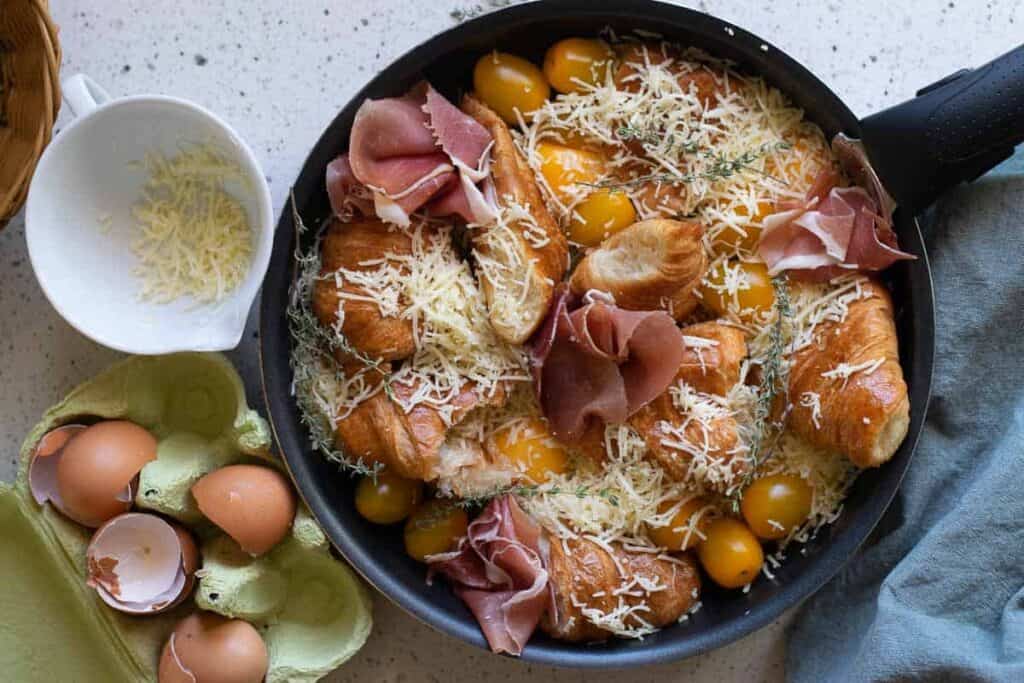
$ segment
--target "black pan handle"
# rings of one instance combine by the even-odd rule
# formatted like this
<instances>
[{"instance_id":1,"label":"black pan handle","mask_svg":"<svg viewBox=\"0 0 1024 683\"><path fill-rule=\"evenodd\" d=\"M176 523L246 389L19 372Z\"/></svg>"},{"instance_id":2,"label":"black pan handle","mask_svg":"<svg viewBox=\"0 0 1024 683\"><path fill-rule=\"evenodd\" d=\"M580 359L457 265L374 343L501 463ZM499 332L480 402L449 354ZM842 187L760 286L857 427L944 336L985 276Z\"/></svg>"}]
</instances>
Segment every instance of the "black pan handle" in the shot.
<instances>
[{"instance_id":1,"label":"black pan handle","mask_svg":"<svg viewBox=\"0 0 1024 683\"><path fill-rule=\"evenodd\" d=\"M1024 44L976 69L962 70L920 90L915 98L861 120L861 136L873 165L885 186L903 208L915 214L928 207L942 194L959 183L973 180L1011 155L1015 146L1024 140Z\"/></svg>"}]
</instances>

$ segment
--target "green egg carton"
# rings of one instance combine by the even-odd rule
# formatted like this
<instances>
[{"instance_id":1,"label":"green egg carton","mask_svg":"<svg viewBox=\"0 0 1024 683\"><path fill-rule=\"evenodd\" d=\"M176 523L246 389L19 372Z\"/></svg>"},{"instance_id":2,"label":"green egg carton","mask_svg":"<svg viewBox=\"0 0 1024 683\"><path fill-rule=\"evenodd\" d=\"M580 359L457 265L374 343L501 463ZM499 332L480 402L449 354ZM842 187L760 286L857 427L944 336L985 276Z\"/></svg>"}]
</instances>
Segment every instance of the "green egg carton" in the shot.
<instances>
[{"instance_id":1,"label":"green egg carton","mask_svg":"<svg viewBox=\"0 0 1024 683\"><path fill-rule=\"evenodd\" d=\"M198 608L249 621L260 631L270 653L267 683L316 681L346 661L363 645L371 630L371 600L365 587L345 564L331 555L327 539L304 506L300 505L289 536L264 556L254 559L202 517L190 493L191 485L209 471L234 463L259 463L281 468L271 453L268 423L247 405L241 379L229 361L220 354L186 353L157 357L129 357L74 389L63 401L51 408L23 442L17 481L13 486L0 484L0 644L0 669L8 681L155 682L159 653L177 622ZM93 532L64 518L48 504L39 506L30 494L27 478L29 461L39 438L58 425L104 419L128 419L150 430L158 440L158 457L142 469L135 507L181 521L196 534L204 557L193 596L169 612L151 616L131 616L109 609L86 584L85 550Z\"/></svg>"}]
</instances>

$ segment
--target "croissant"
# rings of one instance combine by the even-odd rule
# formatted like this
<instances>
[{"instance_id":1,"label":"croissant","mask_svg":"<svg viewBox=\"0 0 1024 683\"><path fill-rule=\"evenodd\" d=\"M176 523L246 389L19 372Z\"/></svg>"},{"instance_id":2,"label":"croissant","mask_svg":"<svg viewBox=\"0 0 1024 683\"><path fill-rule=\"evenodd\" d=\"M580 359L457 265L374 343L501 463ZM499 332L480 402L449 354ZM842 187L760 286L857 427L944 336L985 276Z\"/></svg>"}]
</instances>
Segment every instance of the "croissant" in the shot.
<instances>
[{"instance_id":1,"label":"croissant","mask_svg":"<svg viewBox=\"0 0 1024 683\"><path fill-rule=\"evenodd\" d=\"M794 353L789 378L789 392L792 408L789 419L794 431L813 445L843 453L858 467L876 467L889 460L905 438L909 425L909 404L907 388L899 361L897 338L890 295L881 283L870 281L862 288L866 296L850 304L845 320L840 323L824 323L817 327L814 342Z\"/></svg>"},{"instance_id":2,"label":"croissant","mask_svg":"<svg viewBox=\"0 0 1024 683\"><path fill-rule=\"evenodd\" d=\"M629 424L644 440L648 449L648 457L657 462L671 478L678 481L697 479L706 486L722 491L727 490L736 477L745 473L750 464L745 459L736 457L738 444L737 424L734 418L725 412L701 417L686 414L677 407L670 389L629 418ZM676 388L682 381L700 393L724 396L739 381L741 361L748 355L743 331L717 322L707 322L684 327L682 331L687 341L687 350L673 383ZM697 342L701 339L715 342L706 346Z\"/></svg>"},{"instance_id":3,"label":"croissant","mask_svg":"<svg viewBox=\"0 0 1024 683\"><path fill-rule=\"evenodd\" d=\"M462 109L489 130L494 140L492 151L492 173L498 204L507 210L513 204L525 210L529 217L517 218L513 213L509 233L496 225L480 228L472 234L473 247L478 256L478 271L485 274L480 280L490 320L497 334L503 339L514 344L524 343L543 320L552 301L555 283L561 280L568 266L568 242L548 210L529 166L516 147L508 127L495 112L471 95L463 97ZM490 263L490 267L481 267L485 261Z\"/></svg>"},{"instance_id":4,"label":"croissant","mask_svg":"<svg viewBox=\"0 0 1024 683\"><path fill-rule=\"evenodd\" d=\"M366 290L343 279L340 289L334 277L329 277L341 268L352 271L369 271L377 267L362 265L387 253L402 255L411 253L411 238L402 231L390 231L385 223L377 220L362 220L350 223L343 223L333 220L323 240L321 255L322 260L321 277L315 282L312 300L313 311L323 326L332 327L338 322L339 304L344 315L340 329L347 341L359 352L373 358L397 360L410 356L415 350L412 321L408 319L383 316L375 302L342 297L342 293L358 296L366 296Z\"/></svg>"},{"instance_id":5,"label":"croissant","mask_svg":"<svg viewBox=\"0 0 1024 683\"><path fill-rule=\"evenodd\" d=\"M716 74L708 65L697 65L691 60L684 60L678 50L666 44L647 43L628 43L619 49L619 65L614 76L616 88L629 92L639 92L641 81L637 65L662 65L676 76L676 80L683 92L694 92L701 103L706 107L717 105L718 98L727 95L730 89L728 83L723 74Z\"/></svg>"},{"instance_id":6,"label":"croissant","mask_svg":"<svg viewBox=\"0 0 1024 683\"><path fill-rule=\"evenodd\" d=\"M441 472L441 455L449 427L439 410L430 404L418 403L407 413L397 401L406 400L415 393L415 386L395 382L391 386L391 394L382 390L362 402L346 416L338 421L335 428L335 445L348 455L368 463L379 463L402 477L432 482ZM481 396L472 384L467 383L452 401L450 424L456 424L472 409L481 405L500 405L508 398L503 388L490 396Z\"/></svg>"},{"instance_id":7,"label":"croissant","mask_svg":"<svg viewBox=\"0 0 1024 683\"><path fill-rule=\"evenodd\" d=\"M740 380L740 367L748 352L743 330L714 321L692 324L682 328L686 349L683 362L680 366L676 379L687 383L699 392L721 396L725 396ZM710 345L701 344L701 339L714 343Z\"/></svg>"},{"instance_id":8,"label":"croissant","mask_svg":"<svg viewBox=\"0 0 1024 683\"><path fill-rule=\"evenodd\" d=\"M614 235L584 257L571 276L570 285L574 293L581 295L592 289L610 293L618 306L632 310L666 310L680 320L696 308L698 301L694 293L707 268L707 259L701 243L704 228L697 222L684 222L666 219L652 219L635 223Z\"/></svg>"},{"instance_id":9,"label":"croissant","mask_svg":"<svg viewBox=\"0 0 1024 683\"><path fill-rule=\"evenodd\" d=\"M634 613L624 616L620 625L630 629L648 626L660 628L676 621L698 601L700 581L696 564L690 554L677 555L668 560L651 553L626 551L619 543L610 545L615 557L599 544L582 538L564 540L548 536L549 546L548 569L553 602L541 621L541 628L554 638L573 642L606 640L613 632L595 623L586 614L592 609L601 614L609 614L624 605L641 608ZM624 584L633 581L629 591L616 591ZM649 591L642 587L656 585L666 588ZM624 571L621 576L616 561Z\"/></svg>"}]
</instances>

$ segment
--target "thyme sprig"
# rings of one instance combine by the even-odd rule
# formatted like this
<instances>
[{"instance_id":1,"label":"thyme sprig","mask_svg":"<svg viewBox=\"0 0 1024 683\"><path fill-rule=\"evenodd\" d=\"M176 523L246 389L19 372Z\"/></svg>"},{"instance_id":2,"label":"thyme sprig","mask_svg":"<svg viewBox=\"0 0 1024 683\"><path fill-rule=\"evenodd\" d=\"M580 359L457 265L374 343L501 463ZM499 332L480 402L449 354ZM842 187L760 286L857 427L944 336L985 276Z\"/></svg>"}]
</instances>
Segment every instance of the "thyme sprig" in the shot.
<instances>
[{"instance_id":1,"label":"thyme sprig","mask_svg":"<svg viewBox=\"0 0 1024 683\"><path fill-rule=\"evenodd\" d=\"M765 443L771 428L770 419L775 401L779 395L788 391L787 371L784 365L786 346L784 327L792 315L788 281L785 275L779 275L771 279L775 297L774 307L776 314L769 336L769 349L768 356L762 366L761 377L754 412L751 437L748 457L750 465L740 485L734 490L733 503L734 509L738 511L742 493L752 482L766 450Z\"/></svg>"},{"instance_id":2,"label":"thyme sprig","mask_svg":"<svg viewBox=\"0 0 1024 683\"><path fill-rule=\"evenodd\" d=\"M653 173L627 179L608 179L592 183L580 182L578 184L598 189L632 189L652 182L670 184L691 183L701 180L713 182L730 178L742 171L750 171L784 184L784 181L758 168L750 165L762 157L780 150L790 149L791 145L784 141L771 143L766 143L755 149L749 150L731 158L722 153L718 153L708 150L700 150L699 155L711 161L707 167L697 172L679 174L669 173Z\"/></svg>"},{"instance_id":3,"label":"thyme sprig","mask_svg":"<svg viewBox=\"0 0 1024 683\"><path fill-rule=\"evenodd\" d=\"M580 499L591 497L597 497L605 499L613 506L617 507L620 503L615 491L608 487L596 489L582 485L566 488L555 485L551 486L532 484L515 484L498 487L486 493L459 499L455 504L461 507L471 509L483 508L491 499L510 493L515 496L527 498L542 495L572 495Z\"/></svg>"},{"instance_id":4,"label":"thyme sprig","mask_svg":"<svg viewBox=\"0 0 1024 683\"><path fill-rule=\"evenodd\" d=\"M690 138L679 140L677 136L671 135L666 138L662 133L649 129L644 129L632 126L620 126L616 132L617 137L624 142L637 141L646 146L657 147L662 144L664 140L668 139L668 145L664 151L667 154L675 151L681 154L691 154L699 152L703 149L701 145Z\"/></svg>"},{"instance_id":5,"label":"thyme sprig","mask_svg":"<svg viewBox=\"0 0 1024 683\"><path fill-rule=\"evenodd\" d=\"M361 457L355 460L334 447L334 437L331 422L320 408L313 394L313 386L318 372L329 372L340 378L344 378L344 371L336 356L340 355L357 360L384 376L384 390L389 391L387 372L379 359L370 358L353 347L345 337L336 330L329 330L322 325L312 310L312 297L316 281L321 279L320 235L317 235L308 251L302 248L302 237L309 230L299 216L293 192L290 199L296 234L293 281L286 313L292 345L289 361L294 377L293 388L301 422L307 427L310 444L328 458L355 474L375 477L382 467L379 463L366 464Z\"/></svg>"}]
</instances>

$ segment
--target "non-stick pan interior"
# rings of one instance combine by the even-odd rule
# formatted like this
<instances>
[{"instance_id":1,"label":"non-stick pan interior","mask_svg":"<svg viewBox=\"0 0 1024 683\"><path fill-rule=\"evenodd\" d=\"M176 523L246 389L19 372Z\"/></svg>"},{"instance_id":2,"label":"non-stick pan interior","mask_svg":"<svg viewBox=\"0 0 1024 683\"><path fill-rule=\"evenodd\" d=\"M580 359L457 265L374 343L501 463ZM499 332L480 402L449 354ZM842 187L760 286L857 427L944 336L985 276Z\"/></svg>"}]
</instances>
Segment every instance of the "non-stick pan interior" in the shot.
<instances>
[{"instance_id":1,"label":"non-stick pan interior","mask_svg":"<svg viewBox=\"0 0 1024 683\"><path fill-rule=\"evenodd\" d=\"M579 1L524 4L465 23L410 51L371 81L335 119L310 154L293 189L298 210L307 225L316 225L330 213L323 180L326 163L345 149L353 115L363 98L398 95L423 77L453 100L471 85L472 67L479 55L498 48L541 62L546 47L561 37L593 35L608 29L623 34L638 30L661 34L667 39L736 61L742 71L760 74L791 97L829 136L842 130L856 137L857 119L827 87L775 47L730 24L690 10L656 3L627 1L596 3ZM763 626L819 588L848 560L869 535L895 493L908 464L923 420L931 378L933 321L930 278L916 221L898 217L897 228L903 248L921 256L918 261L900 264L887 275L896 301L902 363L911 389L912 417L910 435L894 459L883 468L863 473L852 488L842 516L802 549L794 549L772 581L760 578L747 594L705 587L702 608L687 621L639 641L614 640L596 647L565 644L537 634L523 653L523 658L557 665L593 667L629 666L677 659L719 647ZM424 567L404 554L400 527L384 528L365 522L352 506L354 481L310 448L290 392L289 341L285 310L291 276L295 229L289 204L281 214L269 273L262 293L261 345L266 397L278 444L305 500L340 551L368 581L417 618L452 635L485 648L485 642L472 615L441 580L426 586Z\"/></svg>"}]
</instances>

